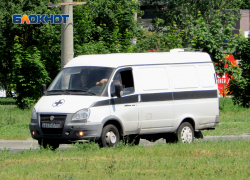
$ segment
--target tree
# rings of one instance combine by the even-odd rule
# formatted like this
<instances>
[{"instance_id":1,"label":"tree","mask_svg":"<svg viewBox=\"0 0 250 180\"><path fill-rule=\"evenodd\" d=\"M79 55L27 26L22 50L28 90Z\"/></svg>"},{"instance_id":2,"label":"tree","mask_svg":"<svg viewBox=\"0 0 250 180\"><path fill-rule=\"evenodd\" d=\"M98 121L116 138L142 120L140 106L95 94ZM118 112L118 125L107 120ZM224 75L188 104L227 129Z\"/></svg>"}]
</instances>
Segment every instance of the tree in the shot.
<instances>
[{"instance_id":1,"label":"tree","mask_svg":"<svg viewBox=\"0 0 250 180\"><path fill-rule=\"evenodd\" d=\"M250 1L248 0L242 0L242 2L240 6L240 9L250 9Z\"/></svg>"},{"instance_id":2,"label":"tree","mask_svg":"<svg viewBox=\"0 0 250 180\"><path fill-rule=\"evenodd\" d=\"M0 51L0 81L7 91L10 97L12 87L18 94L17 105L21 108L29 107L32 103L37 100L40 95L40 84L45 83L49 84L56 75L60 69L61 43L61 25L50 24L12 24L12 14L30 15L33 14L60 14L60 9L56 8L47 9L47 0L36 0L32 1L26 0L1 0L0 9L2 14L0 17L0 38L1 42ZM86 5L74 7L74 35L75 55L86 54L125 52L134 52L134 48L132 45L132 39L142 32L134 18L135 11L139 11L139 4L133 1L127 0L118 1L118 0L105 1L97 0L89 0Z\"/></svg>"},{"instance_id":3,"label":"tree","mask_svg":"<svg viewBox=\"0 0 250 180\"><path fill-rule=\"evenodd\" d=\"M246 38L248 39L242 38L241 44L240 42L235 51L234 55L236 58L241 60L240 62L240 66L229 66L228 71L229 71L230 79L231 79L229 85L229 95L233 95L233 102L241 106L249 108L250 106L250 58L249 60L250 54L250 37Z\"/></svg>"},{"instance_id":4,"label":"tree","mask_svg":"<svg viewBox=\"0 0 250 180\"><path fill-rule=\"evenodd\" d=\"M25 99L27 95L20 93L25 91L29 92L40 87L40 83L49 83L48 76L54 78L58 72L60 67L60 25L44 24L12 24L12 15L15 14L27 15L34 14L57 14L61 12L57 9L47 9L47 0L36 0L32 1L24 0L20 1L14 0L1 0L0 9L2 14L0 18L0 39L1 43L0 48L0 81L7 91L8 96L11 96L11 89L15 89L16 92L19 92L18 96ZM44 77L44 81L35 81L31 82L32 86L27 86L27 83L22 83L22 81L18 81L18 76L26 76L19 73L24 73L29 72L29 75L35 78L40 78L39 72L33 71L35 64L22 66L25 71L21 71L17 66L16 59L19 54L23 65L25 60L30 63L35 63L41 67L41 63L45 66L48 73L46 77L42 76L41 77ZM36 95L33 93L28 94L34 101L41 92L35 91ZM22 53L13 49L16 45L16 41L18 37L18 45L21 49ZM19 107L26 107L29 101L28 99L26 104L23 99L24 105L22 106L18 104ZM19 72L15 71L19 70Z\"/></svg>"},{"instance_id":5,"label":"tree","mask_svg":"<svg viewBox=\"0 0 250 180\"><path fill-rule=\"evenodd\" d=\"M193 49L198 50L209 53L212 59L215 64L215 68L218 75L222 76L227 70L224 65L229 63L227 57L226 59L227 54L232 54L237 46L241 39L241 34L237 35L231 35L234 28L235 20L233 14L227 18L227 24L225 25L222 24L221 15L222 12L218 11L214 13L217 14L217 17L215 16L214 20L210 22L210 24L206 23L202 16L195 20L191 24L187 23L187 27L186 29L187 33L190 38L190 47Z\"/></svg>"},{"instance_id":6,"label":"tree","mask_svg":"<svg viewBox=\"0 0 250 180\"><path fill-rule=\"evenodd\" d=\"M211 1L203 0L175 0L171 1L167 0L146 0L147 4L156 9L153 13L158 18L163 20L160 26L170 26L173 24L177 24L178 28L185 29L185 21L191 21L196 19L200 16L202 16L205 22L205 23L209 24L213 21L215 16L217 16L217 10L225 12L221 15L222 21L222 25L227 24L227 15L234 14L236 20L240 17L239 11L239 7L242 3L242 0L209 0Z\"/></svg>"},{"instance_id":7,"label":"tree","mask_svg":"<svg viewBox=\"0 0 250 180\"><path fill-rule=\"evenodd\" d=\"M87 2L85 6L78 6L74 7L74 33L75 55L84 54L112 53L125 52L133 52L132 40L137 34L141 30L138 23L134 19L134 13L139 11L139 4L134 1L128 0L92 0Z\"/></svg>"},{"instance_id":8,"label":"tree","mask_svg":"<svg viewBox=\"0 0 250 180\"><path fill-rule=\"evenodd\" d=\"M12 82L15 84L15 89L17 94L18 94L16 102L17 106L22 109L29 108L34 104L34 102L38 100L41 94L40 84L47 83L50 79L46 70L44 64L41 60L41 56L39 51L36 46L29 46L27 49L23 50L23 48L21 44L19 44L19 39L17 36L15 39L15 43L13 49L13 54L16 54L15 55L12 61L14 74Z\"/></svg>"},{"instance_id":9,"label":"tree","mask_svg":"<svg viewBox=\"0 0 250 180\"><path fill-rule=\"evenodd\" d=\"M233 36L232 31L236 22L236 20L240 19L239 6L242 1L240 0L218 0L220 1L214 0L209 1L205 0L176 0L172 1L148 0L148 4L152 4L158 10L154 12L157 18L154 21L154 25L157 24L157 31L161 31L164 30L164 27L173 27L173 25L176 25L182 39L182 46L186 48L194 49L195 50L209 53L213 61L216 65L216 70L218 75L221 75L225 73L224 64L228 62L225 56L228 53L232 53L237 45L239 37L238 35Z\"/></svg>"}]
</instances>

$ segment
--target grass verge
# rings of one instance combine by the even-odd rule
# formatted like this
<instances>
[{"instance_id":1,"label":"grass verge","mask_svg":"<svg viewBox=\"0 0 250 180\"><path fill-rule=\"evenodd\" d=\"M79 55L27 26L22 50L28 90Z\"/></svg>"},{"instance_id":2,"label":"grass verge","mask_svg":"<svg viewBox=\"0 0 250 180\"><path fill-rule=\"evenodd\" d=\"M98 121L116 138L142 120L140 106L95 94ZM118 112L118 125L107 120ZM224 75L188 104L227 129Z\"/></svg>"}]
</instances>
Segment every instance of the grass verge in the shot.
<instances>
[{"instance_id":1,"label":"grass verge","mask_svg":"<svg viewBox=\"0 0 250 180\"><path fill-rule=\"evenodd\" d=\"M29 125L31 114L31 110L22 110L18 108L14 105L0 105L0 139L11 140L18 140L16 139L24 140L31 137L30 134L29 129Z\"/></svg>"},{"instance_id":2,"label":"grass verge","mask_svg":"<svg viewBox=\"0 0 250 180\"><path fill-rule=\"evenodd\" d=\"M209 131L203 131L204 136L210 135L214 136L215 135L219 136L234 135L250 135L250 110L249 108L245 108L234 105L231 98L220 98L220 125L216 127L215 126L215 130Z\"/></svg>"},{"instance_id":3,"label":"grass verge","mask_svg":"<svg viewBox=\"0 0 250 180\"><path fill-rule=\"evenodd\" d=\"M34 150L29 150L24 152L12 153L7 150L0 151L0 175L1 179L63 179L203 179L249 179L250 173L250 164L249 141L238 140L240 141L209 141L195 142L191 144L184 144L180 143L172 144L159 144L152 147L132 146L125 146L121 143L115 148L105 148L99 149L96 144L79 144L75 147L66 151Z\"/></svg>"},{"instance_id":4,"label":"grass verge","mask_svg":"<svg viewBox=\"0 0 250 180\"><path fill-rule=\"evenodd\" d=\"M15 99L13 98L0 98L0 105L15 105Z\"/></svg>"}]
</instances>

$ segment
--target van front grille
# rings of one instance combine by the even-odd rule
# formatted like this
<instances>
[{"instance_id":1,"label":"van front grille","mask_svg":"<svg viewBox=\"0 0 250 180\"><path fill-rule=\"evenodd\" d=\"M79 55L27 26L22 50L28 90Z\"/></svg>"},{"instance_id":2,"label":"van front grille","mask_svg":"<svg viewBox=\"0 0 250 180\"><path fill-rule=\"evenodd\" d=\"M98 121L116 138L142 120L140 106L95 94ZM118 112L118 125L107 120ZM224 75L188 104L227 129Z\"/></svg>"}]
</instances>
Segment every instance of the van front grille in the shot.
<instances>
[{"instance_id":1,"label":"van front grille","mask_svg":"<svg viewBox=\"0 0 250 180\"><path fill-rule=\"evenodd\" d=\"M63 121L63 123L66 119L66 115L44 115L40 115L41 122L46 121L51 122L51 119L50 121L51 116L55 117L53 119L53 121Z\"/></svg>"},{"instance_id":2,"label":"van front grille","mask_svg":"<svg viewBox=\"0 0 250 180\"><path fill-rule=\"evenodd\" d=\"M41 129L43 133L43 134L50 135L57 135L57 136L62 134L63 130L63 129L65 122L67 116L65 115L40 115L41 125ZM61 126L61 128L44 128L42 127L42 123L53 123L53 122L57 123L60 122Z\"/></svg>"}]
</instances>

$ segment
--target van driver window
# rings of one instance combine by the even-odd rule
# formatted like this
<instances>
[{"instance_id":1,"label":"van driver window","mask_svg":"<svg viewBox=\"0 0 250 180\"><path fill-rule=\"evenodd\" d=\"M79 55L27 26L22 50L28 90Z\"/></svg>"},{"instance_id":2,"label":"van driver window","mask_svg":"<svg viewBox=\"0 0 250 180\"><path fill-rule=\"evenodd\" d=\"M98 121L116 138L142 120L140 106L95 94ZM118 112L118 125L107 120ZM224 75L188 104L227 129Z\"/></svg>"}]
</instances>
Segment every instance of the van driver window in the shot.
<instances>
[{"instance_id":1,"label":"van driver window","mask_svg":"<svg viewBox=\"0 0 250 180\"><path fill-rule=\"evenodd\" d=\"M123 88L123 95L125 95L129 94L134 93L134 84L133 79L132 70L126 70L128 71L123 71L117 74L114 78L111 88L111 93L114 93L115 89L115 85L118 84L122 84Z\"/></svg>"}]
</instances>

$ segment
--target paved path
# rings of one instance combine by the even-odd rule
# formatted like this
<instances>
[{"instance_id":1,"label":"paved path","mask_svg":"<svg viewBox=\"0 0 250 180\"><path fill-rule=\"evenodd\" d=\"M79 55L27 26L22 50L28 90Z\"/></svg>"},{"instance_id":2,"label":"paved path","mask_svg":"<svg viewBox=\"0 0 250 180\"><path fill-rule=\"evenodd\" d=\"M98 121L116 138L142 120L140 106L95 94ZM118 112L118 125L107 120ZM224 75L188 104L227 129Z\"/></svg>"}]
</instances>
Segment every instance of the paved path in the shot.
<instances>
[{"instance_id":1,"label":"paved path","mask_svg":"<svg viewBox=\"0 0 250 180\"><path fill-rule=\"evenodd\" d=\"M39 148L38 144L36 140L0 140L0 150L9 149L13 152L26 150L29 149L37 149ZM205 135L204 140L220 140L218 139L227 140L240 140L238 139L250 140L250 135L243 135L241 136L206 136ZM144 139L141 139L140 144L140 145L147 146L152 146L158 143L164 143L166 142L162 139L159 140L155 142L150 142ZM72 147L70 144L61 144L59 148L61 150L66 149Z\"/></svg>"}]
</instances>

